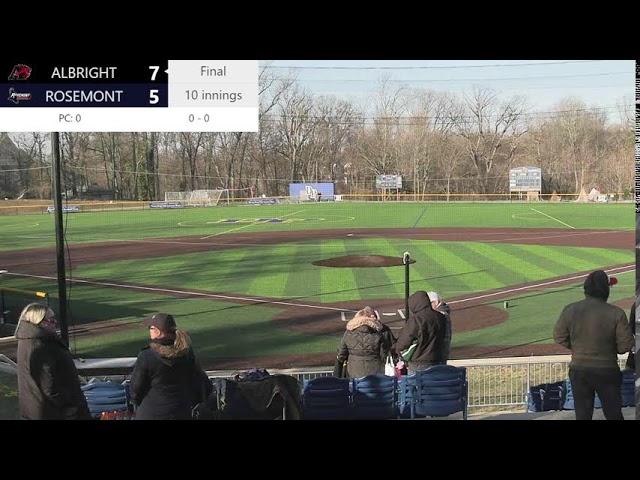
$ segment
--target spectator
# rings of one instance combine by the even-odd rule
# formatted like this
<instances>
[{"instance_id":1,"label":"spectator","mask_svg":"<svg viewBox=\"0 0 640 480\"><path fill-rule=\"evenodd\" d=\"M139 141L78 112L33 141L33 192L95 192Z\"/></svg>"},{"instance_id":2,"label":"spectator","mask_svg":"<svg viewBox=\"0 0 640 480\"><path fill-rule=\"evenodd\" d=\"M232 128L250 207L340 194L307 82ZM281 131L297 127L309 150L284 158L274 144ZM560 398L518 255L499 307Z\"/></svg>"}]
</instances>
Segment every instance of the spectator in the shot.
<instances>
[{"instance_id":1,"label":"spectator","mask_svg":"<svg viewBox=\"0 0 640 480\"><path fill-rule=\"evenodd\" d=\"M619 368L617 354L629 353L634 343L625 312L621 308L607 303L610 291L610 281L605 271L599 270L589 274L584 283L585 299L568 305L564 308L554 329L554 340L572 351L572 357L569 373L575 400L576 420L592 420L594 404L594 394L597 393L601 401L605 418L609 420L623 420L621 392L622 373Z\"/></svg>"},{"instance_id":2,"label":"spectator","mask_svg":"<svg viewBox=\"0 0 640 480\"><path fill-rule=\"evenodd\" d=\"M395 352L399 354L416 342L415 350L407 365L410 374L420 370L424 370L430 366L446 363L445 356L445 349L446 317L441 313L433 310L429 296L423 291L418 291L409 297L409 317L401 331L394 347Z\"/></svg>"},{"instance_id":3,"label":"spectator","mask_svg":"<svg viewBox=\"0 0 640 480\"><path fill-rule=\"evenodd\" d=\"M18 375L18 391L20 415L22 419L37 420L71 420L91 418L85 397L81 391L79 377L71 354L66 346L57 335L57 321L54 313L48 306L38 303L31 303L24 308L20 316L15 335L18 341L17 355Z\"/></svg>"},{"instance_id":4,"label":"spectator","mask_svg":"<svg viewBox=\"0 0 640 480\"><path fill-rule=\"evenodd\" d=\"M356 313L353 319L346 323L346 329L338 353L334 375L339 377L343 376L342 365L347 362L346 376L350 378L359 378L373 374L384 374L385 361L390 352L394 339L390 329L380 321L378 315L371 307L368 306Z\"/></svg>"},{"instance_id":5,"label":"spectator","mask_svg":"<svg viewBox=\"0 0 640 480\"><path fill-rule=\"evenodd\" d=\"M173 316L163 313L158 313L145 320L144 324L149 328L150 342L139 354L131 377L130 391L133 402L137 407L135 419L152 420L190 419L193 407L208 398L212 391L212 384L196 360L188 333L178 330Z\"/></svg>"},{"instance_id":6,"label":"spectator","mask_svg":"<svg viewBox=\"0 0 640 480\"><path fill-rule=\"evenodd\" d=\"M637 295L636 300L632 306L630 310L629 323L632 334L634 338L634 345L629 353L625 367L626 369L636 370L635 350L636 350L635 340L636 328L636 311Z\"/></svg>"},{"instance_id":7,"label":"spectator","mask_svg":"<svg viewBox=\"0 0 640 480\"><path fill-rule=\"evenodd\" d=\"M444 364L448 361L450 354L450 350L452 338L452 329L450 317L450 307L442 298L437 292L431 291L427 293L431 301L432 309L444 315L446 323L444 346Z\"/></svg>"}]
</instances>

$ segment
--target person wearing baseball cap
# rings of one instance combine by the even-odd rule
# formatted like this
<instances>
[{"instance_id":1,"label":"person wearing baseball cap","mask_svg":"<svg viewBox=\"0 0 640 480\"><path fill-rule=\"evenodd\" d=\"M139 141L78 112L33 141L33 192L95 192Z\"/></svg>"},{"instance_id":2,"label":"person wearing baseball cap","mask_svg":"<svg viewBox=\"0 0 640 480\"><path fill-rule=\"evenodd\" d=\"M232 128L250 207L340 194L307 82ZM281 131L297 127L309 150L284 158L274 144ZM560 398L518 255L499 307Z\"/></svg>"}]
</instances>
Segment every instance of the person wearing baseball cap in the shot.
<instances>
[{"instance_id":1,"label":"person wearing baseball cap","mask_svg":"<svg viewBox=\"0 0 640 480\"><path fill-rule=\"evenodd\" d=\"M166 313L156 313L142 322L149 330L150 342L139 354L130 380L130 392L133 403L137 406L135 418L141 420L190 420L193 407L208 397L212 391L212 384L196 359L189 335L177 327L174 317Z\"/></svg>"},{"instance_id":2,"label":"person wearing baseball cap","mask_svg":"<svg viewBox=\"0 0 640 480\"><path fill-rule=\"evenodd\" d=\"M632 349L634 341L626 314L621 308L607 303L611 285L618 283L614 277L610 277L602 269L589 273L584 282L585 299L568 305L563 310L555 326L554 338L557 343L571 350L572 354L569 375L574 396L576 420L592 420L595 392L601 400L604 415L607 420L623 420L621 395L622 375L619 367L617 354L627 353Z\"/></svg>"}]
</instances>

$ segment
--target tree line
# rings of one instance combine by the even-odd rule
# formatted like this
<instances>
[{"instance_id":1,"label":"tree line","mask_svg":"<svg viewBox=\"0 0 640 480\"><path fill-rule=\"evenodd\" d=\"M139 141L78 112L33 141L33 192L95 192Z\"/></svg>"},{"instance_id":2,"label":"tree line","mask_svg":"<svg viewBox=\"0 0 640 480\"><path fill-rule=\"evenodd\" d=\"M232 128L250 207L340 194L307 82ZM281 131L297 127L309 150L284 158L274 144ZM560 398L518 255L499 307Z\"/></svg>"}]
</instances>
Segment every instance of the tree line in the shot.
<instances>
[{"instance_id":1,"label":"tree line","mask_svg":"<svg viewBox=\"0 0 640 480\"><path fill-rule=\"evenodd\" d=\"M61 133L63 180L70 197L83 197L98 189L112 192L114 199L149 200L164 198L164 191L229 188L234 196L260 195L275 196L287 195L289 182L335 181L337 193L374 193L375 175L402 174L405 192L417 194L507 193L509 169L519 166L537 166L543 170L543 192L576 193L596 187L602 192L633 193L634 117L630 106L590 108L577 98L565 98L547 113L532 110L523 96L502 98L489 88L477 88L462 95L433 90L392 87L389 82L381 81L378 91L366 100L367 109L337 97L315 95L301 86L293 77L279 77L263 69L260 74L260 128L258 133ZM26 198L48 198L50 194L50 157L47 134L36 132L11 136L16 148L4 149L4 155L12 157L17 167L8 182L6 172L0 188L10 195L22 195Z\"/></svg>"}]
</instances>

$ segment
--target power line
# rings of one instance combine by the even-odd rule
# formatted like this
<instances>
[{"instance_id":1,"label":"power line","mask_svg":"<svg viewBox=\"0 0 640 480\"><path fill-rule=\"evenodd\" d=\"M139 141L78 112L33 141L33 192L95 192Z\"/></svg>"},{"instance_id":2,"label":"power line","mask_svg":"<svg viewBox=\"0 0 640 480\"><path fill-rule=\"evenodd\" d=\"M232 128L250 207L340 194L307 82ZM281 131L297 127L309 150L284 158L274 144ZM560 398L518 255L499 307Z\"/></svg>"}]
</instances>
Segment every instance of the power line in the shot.
<instances>
[{"instance_id":1,"label":"power line","mask_svg":"<svg viewBox=\"0 0 640 480\"><path fill-rule=\"evenodd\" d=\"M40 167L21 168L13 169L0 169L0 172L4 173L9 172L14 172L27 171L45 169L51 169L51 167L49 166L42 166Z\"/></svg>"},{"instance_id":2,"label":"power line","mask_svg":"<svg viewBox=\"0 0 640 480\"><path fill-rule=\"evenodd\" d=\"M458 65L436 66L344 66L306 66L284 65L277 66L271 65L266 65L262 67L265 69L284 69L307 70L419 70L442 69L455 69L478 68L513 67L534 66L553 65L576 64L610 61L608 60L583 60L581 61L564 61L548 62L526 63L491 64L481 65Z\"/></svg>"},{"instance_id":3,"label":"power line","mask_svg":"<svg viewBox=\"0 0 640 480\"><path fill-rule=\"evenodd\" d=\"M539 79L573 78L578 77L588 77L621 75L622 74L632 76L633 71L620 71L618 72L609 72L582 74L560 75L529 76L525 77L499 77L477 78L420 79L389 79L388 82L393 83L426 83L449 82L472 82L489 81L494 82L516 80L525 80L529 81ZM324 79L304 79L303 82L321 82L338 83L342 82L347 83L351 82L368 83L372 81L371 79L335 79L328 78Z\"/></svg>"},{"instance_id":4,"label":"power line","mask_svg":"<svg viewBox=\"0 0 640 480\"><path fill-rule=\"evenodd\" d=\"M422 120L445 119L453 119L455 123L469 123L470 120L477 120L477 116L463 115L456 115L452 117L447 115L437 116L411 115L385 116L356 116L352 120L347 120L334 116L308 115L287 115L267 114L261 116L261 119L270 122L278 121L286 119L294 119L321 120L329 121L335 124L353 124L358 125L367 120L379 121L386 120L410 120L415 121ZM607 106L568 110L543 111L533 112L523 112L518 115L529 118L536 117L541 117L552 118L563 114L584 113L584 112L591 113L613 111L631 112L635 107L632 105L619 105L614 106ZM500 118L504 115L496 114L494 115L485 115L484 118ZM422 125L422 123L402 123L402 125Z\"/></svg>"}]
</instances>

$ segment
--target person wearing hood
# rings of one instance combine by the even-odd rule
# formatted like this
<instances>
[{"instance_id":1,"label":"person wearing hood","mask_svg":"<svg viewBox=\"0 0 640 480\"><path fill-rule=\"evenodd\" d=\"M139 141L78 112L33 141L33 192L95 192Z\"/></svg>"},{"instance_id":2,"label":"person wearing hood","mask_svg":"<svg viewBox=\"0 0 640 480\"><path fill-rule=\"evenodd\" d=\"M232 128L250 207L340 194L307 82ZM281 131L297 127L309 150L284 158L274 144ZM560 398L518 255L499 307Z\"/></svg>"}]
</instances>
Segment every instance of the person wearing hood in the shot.
<instances>
[{"instance_id":1,"label":"person wearing hood","mask_svg":"<svg viewBox=\"0 0 640 480\"><path fill-rule=\"evenodd\" d=\"M338 352L334 376L343 376L342 365L347 362L346 377L351 378L359 378L375 374L384 374L385 360L389 353L394 340L390 329L380 321L377 314L371 307L367 306L355 314L354 318L347 322L345 331Z\"/></svg>"},{"instance_id":2,"label":"person wearing hood","mask_svg":"<svg viewBox=\"0 0 640 480\"><path fill-rule=\"evenodd\" d=\"M601 401L604 415L607 420L623 420L621 392L622 374L619 367L617 354L624 354L632 349L634 341L626 314L621 308L607 303L610 291L610 279L604 271L598 270L589 274L584 283L585 299L568 305L563 310L555 326L554 338L557 343L571 350L572 356L569 372L570 379L575 401L576 420L592 420L594 405L594 394L597 393Z\"/></svg>"},{"instance_id":3,"label":"person wearing hood","mask_svg":"<svg viewBox=\"0 0 640 480\"><path fill-rule=\"evenodd\" d=\"M409 373L424 370L430 366L446 363L445 353L446 319L442 313L433 310L430 298L425 291L417 291L409 297L409 317L399 334L394 350L398 354L410 347L414 343L416 343L415 350L408 364Z\"/></svg>"},{"instance_id":4,"label":"person wearing hood","mask_svg":"<svg viewBox=\"0 0 640 480\"><path fill-rule=\"evenodd\" d=\"M130 381L130 392L133 403L137 406L135 420L186 420L192 418L192 409L210 395L213 389L211 382L197 361L191 345L191 340L187 333L177 328L173 316L165 313L157 313L143 322L149 328L150 344L139 353Z\"/></svg>"},{"instance_id":5,"label":"person wearing hood","mask_svg":"<svg viewBox=\"0 0 640 480\"><path fill-rule=\"evenodd\" d=\"M432 309L444 315L446 323L444 346L444 362L446 363L450 356L450 350L452 338L452 327L450 317L451 308L450 307L437 292L429 291L427 293L431 302Z\"/></svg>"},{"instance_id":6,"label":"person wearing hood","mask_svg":"<svg viewBox=\"0 0 640 480\"><path fill-rule=\"evenodd\" d=\"M31 303L25 307L21 313L15 335L18 341L17 356L18 390L19 409L21 418L31 420L87 420L91 419L86 399L81 390L78 374L71 353L56 333L58 324L52 309L40 303Z\"/></svg>"}]
</instances>

